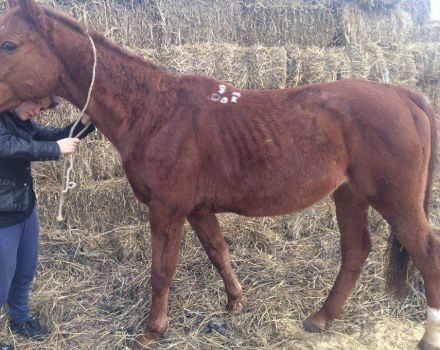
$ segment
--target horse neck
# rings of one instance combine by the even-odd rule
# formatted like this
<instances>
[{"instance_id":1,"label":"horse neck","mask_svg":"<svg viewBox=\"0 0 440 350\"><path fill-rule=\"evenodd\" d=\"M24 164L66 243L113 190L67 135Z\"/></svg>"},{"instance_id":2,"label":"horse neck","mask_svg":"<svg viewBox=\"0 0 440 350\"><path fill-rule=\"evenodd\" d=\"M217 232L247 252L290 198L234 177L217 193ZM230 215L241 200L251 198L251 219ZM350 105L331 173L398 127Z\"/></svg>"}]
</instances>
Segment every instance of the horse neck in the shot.
<instances>
[{"instance_id":1,"label":"horse neck","mask_svg":"<svg viewBox=\"0 0 440 350\"><path fill-rule=\"evenodd\" d=\"M110 43L99 34L93 33L92 37L96 46L97 54L97 61L96 76L89 106L87 110L96 126L120 151L124 144L124 138L131 131L139 132L138 125L142 126L144 135L148 133L148 128L155 129L162 114L152 111L151 107L159 103L158 98L163 95L157 92L165 89L175 81L174 77L155 65L120 49ZM88 38L80 33L69 33L72 39L66 40L69 36L59 30L58 41L55 37L53 44L66 70L61 77L60 88L58 94L79 108L83 108L91 81L94 58L91 44ZM142 123L137 122L142 118Z\"/></svg>"}]
</instances>

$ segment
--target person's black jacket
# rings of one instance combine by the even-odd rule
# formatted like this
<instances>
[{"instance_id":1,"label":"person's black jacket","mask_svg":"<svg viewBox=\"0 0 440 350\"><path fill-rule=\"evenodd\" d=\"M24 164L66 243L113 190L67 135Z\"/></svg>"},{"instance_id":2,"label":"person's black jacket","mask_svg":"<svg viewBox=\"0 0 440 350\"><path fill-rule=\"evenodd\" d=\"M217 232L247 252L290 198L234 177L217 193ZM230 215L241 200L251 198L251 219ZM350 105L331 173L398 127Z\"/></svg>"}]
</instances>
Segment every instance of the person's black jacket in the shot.
<instances>
[{"instance_id":1,"label":"person's black jacket","mask_svg":"<svg viewBox=\"0 0 440 350\"><path fill-rule=\"evenodd\" d=\"M32 161L40 161L57 160L61 157L59 145L55 142L68 136L73 123L63 128L54 128L41 125L29 120L23 121L11 112L0 113L0 228L20 223L25 220L33 211L35 204L35 194L33 190L33 182L30 165ZM80 138L84 138L95 129L92 124ZM85 126L80 122L72 135L76 135Z\"/></svg>"}]
</instances>

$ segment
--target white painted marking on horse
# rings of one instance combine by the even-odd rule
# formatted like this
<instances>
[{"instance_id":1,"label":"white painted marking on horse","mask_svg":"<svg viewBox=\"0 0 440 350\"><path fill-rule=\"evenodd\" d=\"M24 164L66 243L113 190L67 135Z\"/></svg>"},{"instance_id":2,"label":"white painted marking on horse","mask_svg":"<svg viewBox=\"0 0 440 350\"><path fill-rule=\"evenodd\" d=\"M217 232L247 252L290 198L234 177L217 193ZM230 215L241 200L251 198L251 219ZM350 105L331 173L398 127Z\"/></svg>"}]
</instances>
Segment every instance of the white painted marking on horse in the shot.
<instances>
[{"instance_id":1,"label":"white painted marking on horse","mask_svg":"<svg viewBox=\"0 0 440 350\"><path fill-rule=\"evenodd\" d=\"M237 103L239 98L241 97L241 93L237 92L233 92L231 100L232 103Z\"/></svg>"},{"instance_id":2,"label":"white painted marking on horse","mask_svg":"<svg viewBox=\"0 0 440 350\"><path fill-rule=\"evenodd\" d=\"M227 93L227 89L226 85L220 84L218 88L218 92L211 93L210 100L214 102L219 102L223 104L228 104L229 102L233 103L237 103L240 97L241 97L241 93L237 92L232 92L231 97L224 95Z\"/></svg>"},{"instance_id":3,"label":"white painted marking on horse","mask_svg":"<svg viewBox=\"0 0 440 350\"><path fill-rule=\"evenodd\" d=\"M221 97L218 93L213 93L211 96L210 100L216 102L220 101Z\"/></svg>"},{"instance_id":4,"label":"white painted marking on horse","mask_svg":"<svg viewBox=\"0 0 440 350\"><path fill-rule=\"evenodd\" d=\"M429 307L427 309L427 320L425 332L423 339L426 343L435 347L440 347L440 309L437 309Z\"/></svg>"},{"instance_id":5,"label":"white painted marking on horse","mask_svg":"<svg viewBox=\"0 0 440 350\"><path fill-rule=\"evenodd\" d=\"M218 93L222 95L227 91L227 89L225 85L219 85L219 89Z\"/></svg>"},{"instance_id":6,"label":"white painted marking on horse","mask_svg":"<svg viewBox=\"0 0 440 350\"><path fill-rule=\"evenodd\" d=\"M432 308L428 306L427 309L427 318L428 322L431 321L440 321L440 309L438 309Z\"/></svg>"}]
</instances>

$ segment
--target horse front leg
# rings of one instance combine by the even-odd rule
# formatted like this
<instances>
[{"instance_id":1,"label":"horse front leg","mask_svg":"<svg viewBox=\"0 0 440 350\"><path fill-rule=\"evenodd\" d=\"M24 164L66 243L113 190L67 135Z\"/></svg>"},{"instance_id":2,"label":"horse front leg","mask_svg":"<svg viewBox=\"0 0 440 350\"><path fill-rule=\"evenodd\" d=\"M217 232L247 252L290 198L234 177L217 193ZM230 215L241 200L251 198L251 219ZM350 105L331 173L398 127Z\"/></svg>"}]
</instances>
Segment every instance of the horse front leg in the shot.
<instances>
[{"instance_id":1,"label":"horse front leg","mask_svg":"<svg viewBox=\"0 0 440 350\"><path fill-rule=\"evenodd\" d=\"M188 216L188 220L198 237L211 261L217 269L220 275L223 280L228 299L227 308L230 311L236 313L240 312L242 308L241 300L242 296L242 288L232 268L228 248L223 235L220 229L219 223L215 215L216 214L193 214Z\"/></svg>"},{"instance_id":2,"label":"horse front leg","mask_svg":"<svg viewBox=\"0 0 440 350\"><path fill-rule=\"evenodd\" d=\"M143 335L137 338L135 342L135 348L146 348L154 340L161 336L166 329L169 291L173 279L175 275L181 243L186 215L173 208L169 208L162 205L150 205L150 218L152 250L151 284L152 288L152 301L149 318Z\"/></svg>"}]
</instances>

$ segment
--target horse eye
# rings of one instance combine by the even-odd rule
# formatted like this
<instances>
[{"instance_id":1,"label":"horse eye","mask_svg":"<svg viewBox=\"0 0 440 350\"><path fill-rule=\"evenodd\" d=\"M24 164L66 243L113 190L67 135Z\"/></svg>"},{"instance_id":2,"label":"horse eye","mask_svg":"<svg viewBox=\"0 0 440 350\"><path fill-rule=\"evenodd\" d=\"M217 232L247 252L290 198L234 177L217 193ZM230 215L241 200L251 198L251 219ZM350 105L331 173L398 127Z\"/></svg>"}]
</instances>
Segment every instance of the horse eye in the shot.
<instances>
[{"instance_id":1,"label":"horse eye","mask_svg":"<svg viewBox=\"0 0 440 350\"><path fill-rule=\"evenodd\" d=\"M2 47L5 51L12 52L16 50L17 49L17 45L13 43L8 41L9 42L5 42Z\"/></svg>"}]
</instances>

